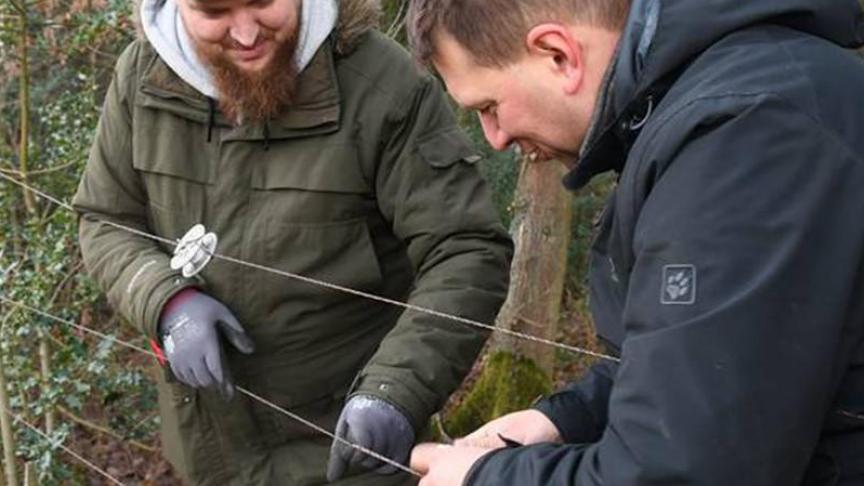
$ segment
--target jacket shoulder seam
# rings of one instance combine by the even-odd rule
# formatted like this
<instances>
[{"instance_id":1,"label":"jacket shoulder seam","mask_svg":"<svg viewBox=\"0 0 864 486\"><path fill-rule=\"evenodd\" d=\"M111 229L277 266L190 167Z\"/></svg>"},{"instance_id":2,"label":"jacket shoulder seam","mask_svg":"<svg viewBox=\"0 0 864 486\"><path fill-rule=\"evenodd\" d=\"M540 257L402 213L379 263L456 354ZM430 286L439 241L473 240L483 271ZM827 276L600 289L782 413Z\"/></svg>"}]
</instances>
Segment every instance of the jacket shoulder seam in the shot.
<instances>
[{"instance_id":1,"label":"jacket shoulder seam","mask_svg":"<svg viewBox=\"0 0 864 486\"><path fill-rule=\"evenodd\" d=\"M640 167L647 155L653 152L652 147L659 143L657 134L674 121L678 119L695 106L705 102L727 99L760 98L773 99L793 112L802 116L837 143L841 145L846 153L855 160L862 162L862 156L858 155L833 130L829 130L821 119L788 98L774 91L766 90L757 91L715 94L695 97L681 104L658 122L651 130L649 137L650 142L645 146L636 165Z\"/></svg>"},{"instance_id":2,"label":"jacket shoulder seam","mask_svg":"<svg viewBox=\"0 0 864 486\"><path fill-rule=\"evenodd\" d=\"M661 119L651 128L650 132L640 134L640 138L645 135L649 141L640 151L638 159L627 163L627 167L633 165L632 171L639 172L650 155L656 151L657 145L661 143L658 134L665 128L683 116L695 106L705 102L729 99L754 98L773 99L793 113L797 114L805 119L817 129L822 137L826 137L839 147L847 157L858 163L864 163L864 157L855 153L845 140L838 136L836 132L828 129L822 121L817 117L803 109L797 104L776 92L767 90L760 91L714 94L695 97L682 103ZM638 177L631 177L629 191L635 191L642 178ZM630 210L638 211L638 207L634 207Z\"/></svg>"},{"instance_id":3,"label":"jacket shoulder seam","mask_svg":"<svg viewBox=\"0 0 864 486\"><path fill-rule=\"evenodd\" d=\"M368 70L362 68L349 56L341 59L340 61L345 69L349 70L353 75L360 79L376 93L387 98L391 105L402 106L411 104L412 94L423 89L429 84L431 76L420 73L412 73L410 77L415 78L402 83L395 88L386 89L377 82L375 78L369 75ZM366 36L374 36L374 32L368 32ZM354 54L362 48L359 45ZM405 110L397 109L398 114ZM370 42L369 39L363 42ZM386 58L383 63L386 64Z\"/></svg>"}]
</instances>

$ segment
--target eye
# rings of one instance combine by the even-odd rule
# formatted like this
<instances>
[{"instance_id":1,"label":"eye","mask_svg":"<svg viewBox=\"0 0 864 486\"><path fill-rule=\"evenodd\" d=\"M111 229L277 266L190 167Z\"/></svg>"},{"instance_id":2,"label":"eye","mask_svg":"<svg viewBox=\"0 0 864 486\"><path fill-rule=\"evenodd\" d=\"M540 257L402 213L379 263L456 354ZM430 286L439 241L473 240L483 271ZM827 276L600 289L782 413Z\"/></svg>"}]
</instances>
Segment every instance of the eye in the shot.
<instances>
[{"instance_id":1,"label":"eye","mask_svg":"<svg viewBox=\"0 0 864 486\"><path fill-rule=\"evenodd\" d=\"M200 9L200 11L205 17L210 18L216 18L220 17L224 15L228 12L228 9L220 8L207 8L205 9Z\"/></svg>"},{"instance_id":2,"label":"eye","mask_svg":"<svg viewBox=\"0 0 864 486\"><path fill-rule=\"evenodd\" d=\"M480 108L479 111L482 114L486 116L490 116L494 117L497 116L497 111L498 107L497 103L489 103Z\"/></svg>"}]
</instances>

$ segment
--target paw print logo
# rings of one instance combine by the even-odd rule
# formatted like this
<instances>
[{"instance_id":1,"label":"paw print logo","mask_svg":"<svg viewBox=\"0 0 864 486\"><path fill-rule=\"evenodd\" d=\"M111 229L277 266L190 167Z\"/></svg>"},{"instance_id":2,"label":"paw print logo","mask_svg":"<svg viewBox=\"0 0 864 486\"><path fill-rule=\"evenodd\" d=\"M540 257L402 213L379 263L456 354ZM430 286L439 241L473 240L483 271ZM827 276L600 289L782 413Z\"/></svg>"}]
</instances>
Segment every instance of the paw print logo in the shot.
<instances>
[{"instance_id":1,"label":"paw print logo","mask_svg":"<svg viewBox=\"0 0 864 486\"><path fill-rule=\"evenodd\" d=\"M663 276L663 286L661 296L661 303L666 304L691 304L695 303L696 291L696 268L692 265L669 265L664 267Z\"/></svg>"},{"instance_id":2,"label":"paw print logo","mask_svg":"<svg viewBox=\"0 0 864 486\"><path fill-rule=\"evenodd\" d=\"M677 272L668 278L666 290L672 300L676 300L685 295L686 295L689 290L690 279L687 277L685 272L681 271L682 272Z\"/></svg>"}]
</instances>

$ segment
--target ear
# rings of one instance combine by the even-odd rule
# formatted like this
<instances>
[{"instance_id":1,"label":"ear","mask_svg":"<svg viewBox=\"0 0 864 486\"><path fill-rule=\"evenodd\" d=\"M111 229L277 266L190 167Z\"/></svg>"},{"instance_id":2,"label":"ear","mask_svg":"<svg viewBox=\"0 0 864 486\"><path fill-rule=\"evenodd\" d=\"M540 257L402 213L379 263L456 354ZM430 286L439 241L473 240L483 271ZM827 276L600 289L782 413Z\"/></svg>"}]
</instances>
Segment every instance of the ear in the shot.
<instances>
[{"instance_id":1,"label":"ear","mask_svg":"<svg viewBox=\"0 0 864 486\"><path fill-rule=\"evenodd\" d=\"M551 63L551 67L557 75L564 77L565 81L564 89L566 94L575 94L582 85L585 70L583 46L564 25L555 23L544 23L536 26L530 30L526 38L526 46L530 54L548 59Z\"/></svg>"}]
</instances>

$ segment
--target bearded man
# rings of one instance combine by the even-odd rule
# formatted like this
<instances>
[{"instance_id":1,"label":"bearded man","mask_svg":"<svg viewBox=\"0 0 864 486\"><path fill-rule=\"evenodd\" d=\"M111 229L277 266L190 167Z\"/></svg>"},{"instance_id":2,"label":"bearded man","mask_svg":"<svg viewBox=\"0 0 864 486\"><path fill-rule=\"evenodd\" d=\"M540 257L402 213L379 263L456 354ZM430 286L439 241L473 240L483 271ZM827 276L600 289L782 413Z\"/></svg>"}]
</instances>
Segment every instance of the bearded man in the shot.
<instances>
[{"instance_id":1,"label":"bearded man","mask_svg":"<svg viewBox=\"0 0 864 486\"><path fill-rule=\"evenodd\" d=\"M419 72L406 52L372 28L377 12L371 1L345 0L145 0L140 10L145 38L133 42L119 59L87 166L74 202L81 214L80 239L86 265L120 313L165 350L169 366L157 382L166 457L188 482L204 485L307 485L334 479L345 485L397 485L413 483L410 476L348 447L235 390L235 383L351 441L403 464L429 418L461 381L487 337L482 331L327 288L220 261L210 262L199 275L187 279L168 265L173 248L109 222L175 241L200 222L219 236L218 254L486 323L492 321L506 293L511 245L475 166L478 157L459 128L437 81Z\"/></svg>"}]
</instances>

